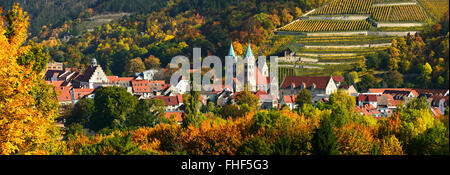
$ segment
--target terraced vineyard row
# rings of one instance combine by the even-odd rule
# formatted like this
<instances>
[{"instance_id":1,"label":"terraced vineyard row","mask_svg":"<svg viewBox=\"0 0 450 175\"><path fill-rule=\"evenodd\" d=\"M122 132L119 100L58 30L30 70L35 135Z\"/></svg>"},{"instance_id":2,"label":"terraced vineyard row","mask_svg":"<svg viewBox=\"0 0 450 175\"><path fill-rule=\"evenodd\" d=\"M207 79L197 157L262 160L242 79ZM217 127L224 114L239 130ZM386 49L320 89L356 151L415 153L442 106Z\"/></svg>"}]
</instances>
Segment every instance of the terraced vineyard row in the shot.
<instances>
[{"instance_id":1,"label":"terraced vineyard row","mask_svg":"<svg viewBox=\"0 0 450 175\"><path fill-rule=\"evenodd\" d=\"M297 44L304 45L349 45L368 44L373 44L388 43L392 41L392 37L385 37L381 38L373 38L372 39L368 38L355 39L351 38L347 39L321 39L313 40L309 39L301 40L296 41Z\"/></svg>"},{"instance_id":2,"label":"terraced vineyard row","mask_svg":"<svg viewBox=\"0 0 450 175\"><path fill-rule=\"evenodd\" d=\"M378 21L386 21L388 20L391 9L391 6L380 6L378 7L373 7L372 10L372 18Z\"/></svg>"},{"instance_id":3,"label":"terraced vineyard row","mask_svg":"<svg viewBox=\"0 0 450 175\"><path fill-rule=\"evenodd\" d=\"M414 2L414 0L373 0L374 5L376 3L395 3L410 2Z\"/></svg>"},{"instance_id":4,"label":"terraced vineyard row","mask_svg":"<svg viewBox=\"0 0 450 175\"><path fill-rule=\"evenodd\" d=\"M390 14L389 21L395 22L412 21L423 21L427 19L428 19L428 15L426 13L420 6L416 5L406 5L404 6L393 6Z\"/></svg>"},{"instance_id":5,"label":"terraced vineyard row","mask_svg":"<svg viewBox=\"0 0 450 175\"><path fill-rule=\"evenodd\" d=\"M336 0L318 9L314 12L313 11L312 15L319 15L340 14L369 14L371 8L372 2L372 0Z\"/></svg>"},{"instance_id":6,"label":"terraced vineyard row","mask_svg":"<svg viewBox=\"0 0 450 175\"><path fill-rule=\"evenodd\" d=\"M348 21L328 20L299 20L283 27L279 30L283 31L304 32L312 32L333 31L347 31L366 30L370 28L371 24L365 20L357 21Z\"/></svg>"}]
</instances>

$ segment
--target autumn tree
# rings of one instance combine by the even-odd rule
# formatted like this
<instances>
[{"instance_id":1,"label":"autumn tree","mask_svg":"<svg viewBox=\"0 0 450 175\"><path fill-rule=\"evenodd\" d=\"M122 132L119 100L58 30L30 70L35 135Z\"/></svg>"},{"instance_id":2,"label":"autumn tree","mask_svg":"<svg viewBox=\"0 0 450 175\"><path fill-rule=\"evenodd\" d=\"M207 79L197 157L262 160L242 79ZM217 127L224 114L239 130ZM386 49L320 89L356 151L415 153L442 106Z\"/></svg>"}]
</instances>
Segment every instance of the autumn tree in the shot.
<instances>
[{"instance_id":1,"label":"autumn tree","mask_svg":"<svg viewBox=\"0 0 450 175\"><path fill-rule=\"evenodd\" d=\"M243 106L241 105L246 105L251 108L255 108L258 107L259 103L259 100L256 95L255 95L251 92L246 89L248 88L244 88L244 91L240 92L236 95L236 101L238 105Z\"/></svg>"},{"instance_id":2,"label":"autumn tree","mask_svg":"<svg viewBox=\"0 0 450 175\"><path fill-rule=\"evenodd\" d=\"M150 57L145 58L144 62L145 64L146 69L155 69L160 68L161 63L160 62L159 58L156 57L152 55L148 56Z\"/></svg>"},{"instance_id":3,"label":"autumn tree","mask_svg":"<svg viewBox=\"0 0 450 175\"><path fill-rule=\"evenodd\" d=\"M10 11L3 12L0 7L0 112L0 154L51 154L55 151L59 134L58 130L53 123L58 114L55 90L44 83L42 71L46 67L41 65L47 61L48 57L42 57L38 48L29 45L25 45L27 35L28 21L27 13L22 11L18 4L15 4Z\"/></svg>"},{"instance_id":4,"label":"autumn tree","mask_svg":"<svg viewBox=\"0 0 450 175\"><path fill-rule=\"evenodd\" d=\"M143 63L142 59L138 57L130 60L129 61L125 66L125 72L126 76L133 76L137 73L139 72L143 72L145 69L146 68L144 63Z\"/></svg>"},{"instance_id":5,"label":"autumn tree","mask_svg":"<svg viewBox=\"0 0 450 175\"><path fill-rule=\"evenodd\" d=\"M396 39L393 39L391 47L389 49L389 53L390 53L388 65L388 70L392 71L394 70L398 70L398 64L400 61L400 50L396 47L398 47L398 43Z\"/></svg>"}]
</instances>

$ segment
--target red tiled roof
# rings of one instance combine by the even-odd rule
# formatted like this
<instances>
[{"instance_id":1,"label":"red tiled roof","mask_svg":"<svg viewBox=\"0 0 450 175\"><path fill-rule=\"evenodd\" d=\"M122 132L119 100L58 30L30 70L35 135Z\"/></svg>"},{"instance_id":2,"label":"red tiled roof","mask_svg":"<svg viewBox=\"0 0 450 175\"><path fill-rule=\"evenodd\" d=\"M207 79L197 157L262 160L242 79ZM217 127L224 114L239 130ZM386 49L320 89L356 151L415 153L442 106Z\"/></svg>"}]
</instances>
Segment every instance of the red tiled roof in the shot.
<instances>
[{"instance_id":1,"label":"red tiled roof","mask_svg":"<svg viewBox=\"0 0 450 175\"><path fill-rule=\"evenodd\" d=\"M183 112L166 112L165 115L166 118L168 118L172 116L173 115L175 115L178 121L178 122L182 122L183 121L182 116Z\"/></svg>"},{"instance_id":2,"label":"red tiled roof","mask_svg":"<svg viewBox=\"0 0 450 175\"><path fill-rule=\"evenodd\" d=\"M58 90L57 88L58 93L58 97L57 97L59 102L70 101L72 100L71 96L70 89L69 87L64 87Z\"/></svg>"},{"instance_id":3,"label":"red tiled roof","mask_svg":"<svg viewBox=\"0 0 450 175\"><path fill-rule=\"evenodd\" d=\"M48 85L52 85L56 87L56 88L60 88L60 86L65 82L63 81L45 81Z\"/></svg>"},{"instance_id":4,"label":"red tiled roof","mask_svg":"<svg viewBox=\"0 0 450 175\"><path fill-rule=\"evenodd\" d=\"M173 105L171 106L176 106L181 104L182 103L183 103L182 95L177 95L179 96L156 96L152 98L163 100L166 106Z\"/></svg>"},{"instance_id":5,"label":"red tiled roof","mask_svg":"<svg viewBox=\"0 0 450 175\"><path fill-rule=\"evenodd\" d=\"M133 92L138 93L146 93L151 92L150 85L148 80L131 80L132 84Z\"/></svg>"},{"instance_id":6,"label":"red tiled roof","mask_svg":"<svg viewBox=\"0 0 450 175\"><path fill-rule=\"evenodd\" d=\"M119 81L118 76L107 76L107 79L109 80L109 84L110 83L118 82Z\"/></svg>"},{"instance_id":7,"label":"red tiled roof","mask_svg":"<svg viewBox=\"0 0 450 175\"><path fill-rule=\"evenodd\" d=\"M360 94L358 97L358 101L366 101L373 102L377 102L377 96L375 95L366 95Z\"/></svg>"},{"instance_id":8,"label":"red tiled roof","mask_svg":"<svg viewBox=\"0 0 450 175\"><path fill-rule=\"evenodd\" d=\"M283 96L283 99L285 103L295 103L295 101L297 97L297 95L286 95L288 96Z\"/></svg>"},{"instance_id":9,"label":"red tiled roof","mask_svg":"<svg viewBox=\"0 0 450 175\"><path fill-rule=\"evenodd\" d=\"M92 93L96 90L94 89L74 89L74 96L75 100L77 100L81 97L82 98L86 96L87 95L93 94Z\"/></svg>"},{"instance_id":10,"label":"red tiled roof","mask_svg":"<svg viewBox=\"0 0 450 175\"><path fill-rule=\"evenodd\" d=\"M373 115L381 113L371 104L367 104L362 106L357 106L355 109L356 112L360 112L364 114L362 115Z\"/></svg>"},{"instance_id":11,"label":"red tiled roof","mask_svg":"<svg viewBox=\"0 0 450 175\"><path fill-rule=\"evenodd\" d=\"M134 77L125 77L111 76L107 76L107 79L108 77L110 83L123 82L130 81L134 80Z\"/></svg>"},{"instance_id":12,"label":"red tiled roof","mask_svg":"<svg viewBox=\"0 0 450 175\"><path fill-rule=\"evenodd\" d=\"M261 90L258 91L254 94L259 98L261 98L262 95L267 95L267 93Z\"/></svg>"},{"instance_id":13,"label":"red tiled roof","mask_svg":"<svg viewBox=\"0 0 450 175\"><path fill-rule=\"evenodd\" d=\"M415 97L418 97L419 95L419 93L413 89L407 88L373 88L369 89L369 92L372 93L385 93L385 91L394 92L396 91L401 92L412 92Z\"/></svg>"},{"instance_id":14,"label":"red tiled roof","mask_svg":"<svg viewBox=\"0 0 450 175\"><path fill-rule=\"evenodd\" d=\"M432 112L435 117L438 116L442 115L441 111L436 107L432 107L434 108L431 108Z\"/></svg>"},{"instance_id":15,"label":"red tiled roof","mask_svg":"<svg viewBox=\"0 0 450 175\"><path fill-rule=\"evenodd\" d=\"M334 76L332 77L335 82L344 82L345 80L346 79L342 76Z\"/></svg>"},{"instance_id":16,"label":"red tiled roof","mask_svg":"<svg viewBox=\"0 0 450 175\"><path fill-rule=\"evenodd\" d=\"M304 88L309 88L314 84L316 85L315 89L326 89L328 83L330 79L330 77L318 77L300 76L289 76L285 78L281 86L281 88L290 88L293 83L295 86L295 88L300 87L302 87L301 86L303 82L306 87Z\"/></svg>"},{"instance_id":17,"label":"red tiled roof","mask_svg":"<svg viewBox=\"0 0 450 175\"><path fill-rule=\"evenodd\" d=\"M449 90L441 89L413 89L418 92L419 95L423 95L428 94L434 96L442 96Z\"/></svg>"}]
</instances>

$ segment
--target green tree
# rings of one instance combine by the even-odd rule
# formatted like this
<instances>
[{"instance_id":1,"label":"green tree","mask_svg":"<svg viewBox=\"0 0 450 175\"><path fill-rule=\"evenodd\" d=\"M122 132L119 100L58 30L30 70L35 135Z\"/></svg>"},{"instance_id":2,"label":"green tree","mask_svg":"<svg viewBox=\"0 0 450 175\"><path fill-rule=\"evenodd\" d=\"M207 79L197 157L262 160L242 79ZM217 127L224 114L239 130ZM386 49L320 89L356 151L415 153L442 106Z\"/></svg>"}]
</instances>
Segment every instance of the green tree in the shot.
<instances>
[{"instance_id":1,"label":"green tree","mask_svg":"<svg viewBox=\"0 0 450 175\"><path fill-rule=\"evenodd\" d=\"M200 93L196 91L191 91L190 94L186 95L184 99L183 100L185 103L185 113L183 113L182 117L183 121L182 125L185 129L186 128L192 125L196 127L199 127L205 118L205 117L200 111Z\"/></svg>"},{"instance_id":2,"label":"green tree","mask_svg":"<svg viewBox=\"0 0 450 175\"><path fill-rule=\"evenodd\" d=\"M237 154L242 155L268 155L272 154L272 151L270 147L270 143L267 143L265 137L252 137L248 139L244 141L244 142L238 149Z\"/></svg>"},{"instance_id":3,"label":"green tree","mask_svg":"<svg viewBox=\"0 0 450 175\"><path fill-rule=\"evenodd\" d=\"M312 148L311 153L314 155L335 155L338 153L337 148L337 140L334 129L332 123L332 121L328 118L330 117L324 117L320 122L320 124L318 128L314 129L313 137L311 141Z\"/></svg>"},{"instance_id":4,"label":"green tree","mask_svg":"<svg viewBox=\"0 0 450 175\"><path fill-rule=\"evenodd\" d=\"M396 71L390 71L384 75L383 80L387 85L390 88L394 88L401 87L403 84L403 76L400 72Z\"/></svg>"},{"instance_id":5,"label":"green tree","mask_svg":"<svg viewBox=\"0 0 450 175\"><path fill-rule=\"evenodd\" d=\"M297 104L299 108L303 107L304 104L312 104L312 98L308 90L306 89L302 89L304 90L301 90L297 96L296 100L295 98L295 103Z\"/></svg>"},{"instance_id":6,"label":"green tree","mask_svg":"<svg viewBox=\"0 0 450 175\"><path fill-rule=\"evenodd\" d=\"M361 81L357 83L357 87L359 91L365 91L369 89L370 88L375 88L377 85L377 79L371 74L369 73L363 76L362 75Z\"/></svg>"},{"instance_id":7,"label":"green tree","mask_svg":"<svg viewBox=\"0 0 450 175\"><path fill-rule=\"evenodd\" d=\"M69 125L73 123L77 123L83 126L88 123L89 123L89 118L91 117L95 110L94 104L94 100L92 99L87 98L83 98L76 103L72 109L70 114L68 115L70 116L66 116L66 124Z\"/></svg>"},{"instance_id":8,"label":"green tree","mask_svg":"<svg viewBox=\"0 0 450 175\"><path fill-rule=\"evenodd\" d=\"M95 110L94 114L91 119L90 124L90 128L95 131L98 131L104 128L122 128L126 126L125 122L129 114L134 111L134 108L138 102L138 99L128 92L122 87L103 87L98 89L96 93L94 105L95 106Z\"/></svg>"},{"instance_id":9,"label":"green tree","mask_svg":"<svg viewBox=\"0 0 450 175\"><path fill-rule=\"evenodd\" d=\"M161 104L153 102L153 104L148 101L145 99L143 99L139 101L139 102L136 106L133 113L130 114L126 121L127 128L128 127L152 127L157 124L159 123L159 114L163 113L165 111L153 110L152 111L152 107L155 108L159 108L155 106L151 106L154 104L156 105ZM153 99L156 100L162 101L158 99L157 99ZM163 107L164 105L164 101L163 103Z\"/></svg>"}]
</instances>

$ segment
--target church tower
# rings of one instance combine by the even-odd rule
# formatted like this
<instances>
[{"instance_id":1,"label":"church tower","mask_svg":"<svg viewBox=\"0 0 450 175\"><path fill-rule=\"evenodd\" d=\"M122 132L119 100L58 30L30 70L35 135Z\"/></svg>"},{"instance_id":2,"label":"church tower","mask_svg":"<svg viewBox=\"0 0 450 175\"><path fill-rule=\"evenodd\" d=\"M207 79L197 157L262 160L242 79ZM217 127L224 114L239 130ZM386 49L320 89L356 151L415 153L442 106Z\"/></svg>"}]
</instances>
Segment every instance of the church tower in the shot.
<instances>
[{"instance_id":1,"label":"church tower","mask_svg":"<svg viewBox=\"0 0 450 175\"><path fill-rule=\"evenodd\" d=\"M236 77L237 73L236 75L237 69L237 55L236 57L234 50L233 45L234 44L230 43L230 48L228 53L227 56L229 56L233 58L235 63L234 62L232 69L233 67L233 77Z\"/></svg>"},{"instance_id":2,"label":"church tower","mask_svg":"<svg viewBox=\"0 0 450 175\"><path fill-rule=\"evenodd\" d=\"M255 62L255 58L252 52L250 44L249 43L244 57L245 69L245 77L244 79L249 91L254 92L256 92L256 85Z\"/></svg>"}]
</instances>

